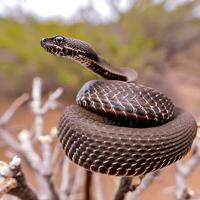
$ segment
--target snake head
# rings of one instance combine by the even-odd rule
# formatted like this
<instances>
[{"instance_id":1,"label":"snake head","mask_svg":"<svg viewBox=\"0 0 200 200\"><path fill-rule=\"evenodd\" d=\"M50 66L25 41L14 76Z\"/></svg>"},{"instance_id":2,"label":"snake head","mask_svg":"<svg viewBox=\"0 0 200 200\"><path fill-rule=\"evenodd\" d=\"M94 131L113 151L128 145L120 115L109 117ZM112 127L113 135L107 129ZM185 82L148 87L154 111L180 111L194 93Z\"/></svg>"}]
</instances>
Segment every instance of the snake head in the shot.
<instances>
[{"instance_id":1,"label":"snake head","mask_svg":"<svg viewBox=\"0 0 200 200\"><path fill-rule=\"evenodd\" d=\"M50 53L55 55L64 56L63 50L64 48L65 41L65 37L61 36L56 36L54 37L46 38L42 39L40 43L42 47Z\"/></svg>"},{"instance_id":2,"label":"snake head","mask_svg":"<svg viewBox=\"0 0 200 200\"><path fill-rule=\"evenodd\" d=\"M89 59L90 60L97 61L98 59L98 57L96 53L91 47L88 43L82 41L77 39L65 37L59 35L54 37L46 38L42 39L40 43L41 43L41 46L51 54L70 58L76 61L84 61Z\"/></svg>"}]
</instances>

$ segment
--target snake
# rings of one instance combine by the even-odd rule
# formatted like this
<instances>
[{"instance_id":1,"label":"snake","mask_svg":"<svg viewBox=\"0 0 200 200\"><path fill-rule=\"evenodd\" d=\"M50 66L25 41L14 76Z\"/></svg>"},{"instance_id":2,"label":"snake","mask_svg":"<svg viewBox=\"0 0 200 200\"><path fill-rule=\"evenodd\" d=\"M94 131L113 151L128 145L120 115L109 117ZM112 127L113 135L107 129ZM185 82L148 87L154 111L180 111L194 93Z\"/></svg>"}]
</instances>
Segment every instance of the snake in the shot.
<instances>
[{"instance_id":1,"label":"snake","mask_svg":"<svg viewBox=\"0 0 200 200\"><path fill-rule=\"evenodd\" d=\"M125 68L119 68L112 65L94 50L90 44L81 40L57 35L58 36L43 38L40 42L42 47L51 54L75 61L92 71L104 79L91 80L85 83L79 91L76 97L76 104L66 106L58 122L58 137L65 153L74 163L90 171L117 176L134 176L143 175L160 169L178 161L191 149L192 144L197 132L197 125L195 120L191 114L183 109L175 106L171 99L161 92L159 90L136 83L137 74L133 69Z\"/></svg>"}]
</instances>

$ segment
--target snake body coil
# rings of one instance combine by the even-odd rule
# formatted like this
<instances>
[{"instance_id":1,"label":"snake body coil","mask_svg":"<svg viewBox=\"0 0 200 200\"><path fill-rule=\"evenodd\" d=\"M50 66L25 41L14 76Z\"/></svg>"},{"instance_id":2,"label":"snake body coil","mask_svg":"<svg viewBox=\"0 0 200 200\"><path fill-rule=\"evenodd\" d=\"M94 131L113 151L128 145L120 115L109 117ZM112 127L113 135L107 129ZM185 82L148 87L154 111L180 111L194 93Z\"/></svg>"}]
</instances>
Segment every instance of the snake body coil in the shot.
<instances>
[{"instance_id":1,"label":"snake body coil","mask_svg":"<svg viewBox=\"0 0 200 200\"><path fill-rule=\"evenodd\" d=\"M74 162L83 167L89 170L116 176L127 176L140 175L157 170L170 164L182 158L190 149L197 132L197 126L195 121L191 115L183 110L174 106L170 99L160 92L154 89L133 83L136 78L136 73L130 69L121 69L113 67L102 58L86 43L75 39L56 36L57 37L47 38L42 40L41 45L50 53L75 60L100 75L109 80L90 81L85 84L79 92L76 99L78 105L67 106L60 119L58 126L58 136L67 155Z\"/></svg>"}]
</instances>

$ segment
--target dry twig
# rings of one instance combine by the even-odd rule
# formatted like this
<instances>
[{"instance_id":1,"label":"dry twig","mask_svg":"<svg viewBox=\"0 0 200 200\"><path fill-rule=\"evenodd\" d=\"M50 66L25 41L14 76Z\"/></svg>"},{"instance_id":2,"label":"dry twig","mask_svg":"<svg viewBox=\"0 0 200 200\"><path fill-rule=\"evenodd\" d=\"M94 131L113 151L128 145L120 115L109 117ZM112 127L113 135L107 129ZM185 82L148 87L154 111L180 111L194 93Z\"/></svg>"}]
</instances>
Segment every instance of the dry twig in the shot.
<instances>
[{"instance_id":1,"label":"dry twig","mask_svg":"<svg viewBox=\"0 0 200 200\"><path fill-rule=\"evenodd\" d=\"M101 184L101 180L99 174L94 174L94 180L96 192L95 191L96 196L96 200L104 200L103 190L102 189Z\"/></svg>"},{"instance_id":2,"label":"dry twig","mask_svg":"<svg viewBox=\"0 0 200 200\"><path fill-rule=\"evenodd\" d=\"M132 177L122 177L120 181L120 184L114 197L113 200L124 200L125 197L130 190L131 192L132 186Z\"/></svg>"},{"instance_id":3,"label":"dry twig","mask_svg":"<svg viewBox=\"0 0 200 200\"><path fill-rule=\"evenodd\" d=\"M0 126L5 125L13 116L20 107L29 100L29 96L28 94L24 94L22 95L14 101L4 114L0 117Z\"/></svg>"},{"instance_id":4,"label":"dry twig","mask_svg":"<svg viewBox=\"0 0 200 200\"><path fill-rule=\"evenodd\" d=\"M9 164L2 162L1 161L0 168L0 180L1 178L0 185L0 193L8 193L18 197L22 200L38 200L38 198L36 194L28 185L25 178L23 173L21 170L21 159L17 156L13 158L13 159Z\"/></svg>"},{"instance_id":5,"label":"dry twig","mask_svg":"<svg viewBox=\"0 0 200 200\"><path fill-rule=\"evenodd\" d=\"M127 199L133 200L137 200L138 198L142 193L143 192L146 190L159 174L159 171L155 171L155 172L150 173L145 176L141 181L141 183L137 186L136 186L134 191L131 193L129 195Z\"/></svg>"},{"instance_id":6,"label":"dry twig","mask_svg":"<svg viewBox=\"0 0 200 200\"><path fill-rule=\"evenodd\" d=\"M86 171L85 182L85 190L84 195L85 193L85 198L83 199L88 200L92 199L91 198L90 195L90 191L92 184L92 174L93 176L92 172L88 171Z\"/></svg>"},{"instance_id":7,"label":"dry twig","mask_svg":"<svg viewBox=\"0 0 200 200\"><path fill-rule=\"evenodd\" d=\"M28 99L28 95L23 95L15 101L0 119L0 136L2 140L16 152L22 155L25 160L33 171L36 177L36 179L42 191L40 198L45 199L52 200L52 199L56 200L60 199L55 188L54 182L52 180L53 168L51 156L52 156L51 143L54 135L43 135L44 115L51 109L55 109L58 105L57 100L62 93L62 89L58 89L54 92L50 94L47 100L42 107L42 98L41 89L42 83L40 79L36 78L33 82L32 102L31 103L32 107L31 108L34 114L34 130L33 134L31 131L25 129L21 131L18 136L19 142L15 139L9 131L4 128L6 124L11 118L15 113L19 107L25 103ZM36 139L36 141L39 141L42 151L42 160L39 155L36 151L34 145L35 140L33 140L33 135Z\"/></svg>"},{"instance_id":8,"label":"dry twig","mask_svg":"<svg viewBox=\"0 0 200 200\"><path fill-rule=\"evenodd\" d=\"M145 177L140 177L140 183L138 184L132 185L132 177L122 177L120 183L120 184L116 193L114 197L114 200L124 200L126 195L127 195L127 199L134 200L138 199L139 195L153 182L155 178L159 173L159 171L158 171L147 174ZM128 195L128 192L132 192L130 193Z\"/></svg>"},{"instance_id":9,"label":"dry twig","mask_svg":"<svg viewBox=\"0 0 200 200\"><path fill-rule=\"evenodd\" d=\"M190 159L184 162L180 162L176 164L176 172L175 176L176 182L175 199L178 200L183 200L192 199L194 195L192 191L187 188L185 184L186 180L186 179L194 170L200 163L200 142L197 140L195 140L193 154Z\"/></svg>"}]
</instances>

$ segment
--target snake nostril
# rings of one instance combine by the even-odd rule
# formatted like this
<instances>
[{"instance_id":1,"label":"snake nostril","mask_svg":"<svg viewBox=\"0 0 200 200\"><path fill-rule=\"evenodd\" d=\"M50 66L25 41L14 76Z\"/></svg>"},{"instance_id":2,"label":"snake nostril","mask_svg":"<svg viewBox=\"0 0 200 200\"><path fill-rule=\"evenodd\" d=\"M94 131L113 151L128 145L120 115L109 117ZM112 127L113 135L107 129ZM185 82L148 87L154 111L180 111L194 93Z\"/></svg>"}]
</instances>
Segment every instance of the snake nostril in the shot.
<instances>
[{"instance_id":1,"label":"snake nostril","mask_svg":"<svg viewBox=\"0 0 200 200\"><path fill-rule=\"evenodd\" d=\"M40 42L41 46L44 47L46 40L47 39L43 38L42 39Z\"/></svg>"}]
</instances>

